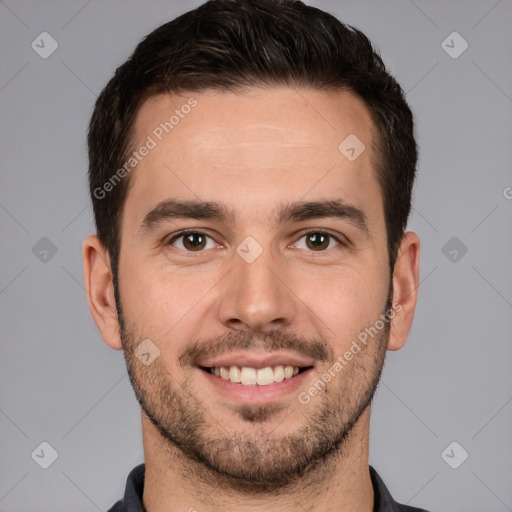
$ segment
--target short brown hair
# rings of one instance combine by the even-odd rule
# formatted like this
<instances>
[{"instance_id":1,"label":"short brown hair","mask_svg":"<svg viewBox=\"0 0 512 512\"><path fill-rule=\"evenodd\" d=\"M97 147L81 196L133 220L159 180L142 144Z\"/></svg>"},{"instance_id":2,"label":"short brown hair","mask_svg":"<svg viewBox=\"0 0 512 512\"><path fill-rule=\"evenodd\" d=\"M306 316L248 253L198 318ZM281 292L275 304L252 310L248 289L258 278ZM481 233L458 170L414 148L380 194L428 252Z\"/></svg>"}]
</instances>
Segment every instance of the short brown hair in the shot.
<instances>
[{"instance_id":1,"label":"short brown hair","mask_svg":"<svg viewBox=\"0 0 512 512\"><path fill-rule=\"evenodd\" d=\"M93 205L98 237L109 253L116 285L121 233L121 220L130 177L123 178L105 197L99 197L97 192L125 162L130 149L134 120L141 103L150 96L161 93L199 92L209 89L235 91L242 87L260 87L285 86L323 90L350 90L363 99L370 112L378 134L375 163L376 174L383 198L390 268L392 272L411 208L411 197L416 172L417 148L413 133L413 116L400 85L387 71L379 55L365 35L354 27L344 24L330 14L296 0L211 0L159 27L141 41L129 59L119 67L98 98L90 123L88 135L90 192Z\"/></svg>"}]
</instances>

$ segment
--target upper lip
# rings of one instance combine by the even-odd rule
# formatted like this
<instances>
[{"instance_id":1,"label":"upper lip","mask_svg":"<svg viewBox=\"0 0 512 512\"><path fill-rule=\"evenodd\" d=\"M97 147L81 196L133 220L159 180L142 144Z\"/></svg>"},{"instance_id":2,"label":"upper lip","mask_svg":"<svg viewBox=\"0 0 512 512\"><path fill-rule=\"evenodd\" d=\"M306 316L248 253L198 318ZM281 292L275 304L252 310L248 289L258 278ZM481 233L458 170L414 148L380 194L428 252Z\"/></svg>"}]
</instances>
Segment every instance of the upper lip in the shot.
<instances>
[{"instance_id":1,"label":"upper lip","mask_svg":"<svg viewBox=\"0 0 512 512\"><path fill-rule=\"evenodd\" d=\"M203 360L199 362L199 366L208 368L215 367L229 367L231 366L259 368L281 366L290 366L303 367L314 366L311 360L295 354L283 353L262 354L250 353L245 352L243 353L235 353L227 354L213 358Z\"/></svg>"}]
</instances>

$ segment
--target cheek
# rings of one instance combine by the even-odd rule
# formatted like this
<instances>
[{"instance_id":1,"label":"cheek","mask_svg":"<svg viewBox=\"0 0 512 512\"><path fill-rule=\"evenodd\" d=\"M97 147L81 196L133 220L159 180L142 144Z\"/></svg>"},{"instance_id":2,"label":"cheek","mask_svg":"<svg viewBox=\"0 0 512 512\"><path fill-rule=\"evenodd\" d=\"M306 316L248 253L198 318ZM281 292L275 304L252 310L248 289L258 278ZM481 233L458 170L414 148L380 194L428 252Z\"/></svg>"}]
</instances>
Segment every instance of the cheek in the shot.
<instances>
[{"instance_id":1,"label":"cheek","mask_svg":"<svg viewBox=\"0 0 512 512\"><path fill-rule=\"evenodd\" d=\"M197 319L201 312L203 302L208 293L218 280L218 276L212 272L190 272L190 270L172 267L165 260L155 266L155 262L135 259L125 262L123 269L124 273L122 290L123 312L139 330L143 330L142 334L162 341L177 338L175 329L179 328L180 338L186 339L189 332L197 323Z\"/></svg>"},{"instance_id":2,"label":"cheek","mask_svg":"<svg viewBox=\"0 0 512 512\"><path fill-rule=\"evenodd\" d=\"M329 342L335 354L343 353L364 329L375 324L383 310L387 296L387 281L384 275L364 274L348 271L325 281L321 292L313 299L312 308L325 325L324 335Z\"/></svg>"}]
</instances>

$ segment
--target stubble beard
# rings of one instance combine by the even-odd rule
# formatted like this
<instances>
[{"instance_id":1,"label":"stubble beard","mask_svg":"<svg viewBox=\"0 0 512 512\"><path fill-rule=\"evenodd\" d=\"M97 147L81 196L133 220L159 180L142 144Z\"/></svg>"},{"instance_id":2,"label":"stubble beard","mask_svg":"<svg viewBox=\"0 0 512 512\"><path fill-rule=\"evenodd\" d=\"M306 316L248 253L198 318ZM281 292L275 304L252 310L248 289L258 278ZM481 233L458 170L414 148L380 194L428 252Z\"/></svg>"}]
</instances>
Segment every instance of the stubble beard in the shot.
<instances>
[{"instance_id":1,"label":"stubble beard","mask_svg":"<svg viewBox=\"0 0 512 512\"><path fill-rule=\"evenodd\" d=\"M155 427L171 453L178 451L190 465L188 472L194 472L202 479L246 493L266 493L294 485L306 476L324 478L332 460L344 456L344 450L354 426L370 404L381 376L390 329L388 324L340 371L332 379L318 395L314 396L307 408L299 402L289 414L278 405L244 405L236 409L242 428L231 431L215 419L201 401L200 394L185 379L179 382L172 376L159 357L147 368L134 356L134 350L142 338L136 334L135 328L128 328L120 307L118 307L120 330L128 373L137 399L144 413ZM334 362L325 362L325 369L319 372L318 379Z\"/></svg>"}]
</instances>

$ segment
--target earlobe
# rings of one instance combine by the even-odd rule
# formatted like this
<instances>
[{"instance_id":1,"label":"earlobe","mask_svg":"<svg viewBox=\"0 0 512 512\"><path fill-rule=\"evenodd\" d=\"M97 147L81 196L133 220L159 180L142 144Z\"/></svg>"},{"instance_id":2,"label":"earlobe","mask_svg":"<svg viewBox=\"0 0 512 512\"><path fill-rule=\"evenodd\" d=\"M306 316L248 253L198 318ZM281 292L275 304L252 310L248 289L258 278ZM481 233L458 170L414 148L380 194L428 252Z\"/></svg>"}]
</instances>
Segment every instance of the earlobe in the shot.
<instances>
[{"instance_id":1,"label":"earlobe","mask_svg":"<svg viewBox=\"0 0 512 512\"><path fill-rule=\"evenodd\" d=\"M418 295L419 279L420 245L419 237L413 232L406 232L403 237L395 264L393 275L393 307L396 313L392 320L390 334L387 348L390 350L398 350L402 348L406 341L412 325Z\"/></svg>"},{"instance_id":2,"label":"earlobe","mask_svg":"<svg viewBox=\"0 0 512 512\"><path fill-rule=\"evenodd\" d=\"M114 292L110 260L108 253L96 235L90 235L83 241L82 253L84 269L84 280L88 303L94 321L105 343L112 348L117 349L122 349Z\"/></svg>"}]
</instances>

